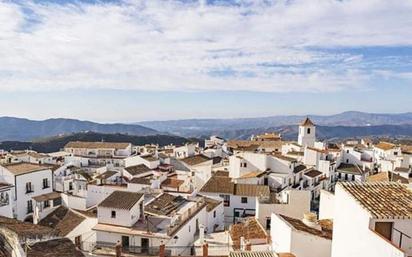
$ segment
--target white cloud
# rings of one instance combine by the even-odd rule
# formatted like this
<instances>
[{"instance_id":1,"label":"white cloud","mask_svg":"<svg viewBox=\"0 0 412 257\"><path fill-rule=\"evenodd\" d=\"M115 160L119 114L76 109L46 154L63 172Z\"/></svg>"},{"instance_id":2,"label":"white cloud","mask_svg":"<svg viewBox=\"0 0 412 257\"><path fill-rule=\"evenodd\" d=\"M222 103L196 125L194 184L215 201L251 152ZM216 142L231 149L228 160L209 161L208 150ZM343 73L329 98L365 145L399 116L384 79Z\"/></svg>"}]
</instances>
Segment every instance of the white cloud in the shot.
<instances>
[{"instance_id":1,"label":"white cloud","mask_svg":"<svg viewBox=\"0 0 412 257\"><path fill-rule=\"evenodd\" d=\"M363 0L359 1L274 1L270 5L257 1L243 1L238 5L206 5L199 2L164 1L156 0L90 4L41 4L32 2L23 6L0 1L0 91L17 90L60 90L76 88L111 88L150 90L243 90L277 92L323 92L366 87L371 75L355 65L363 61L362 55L337 54L332 51L312 50L328 47L389 46L412 45L412 1Z\"/></svg>"}]
</instances>

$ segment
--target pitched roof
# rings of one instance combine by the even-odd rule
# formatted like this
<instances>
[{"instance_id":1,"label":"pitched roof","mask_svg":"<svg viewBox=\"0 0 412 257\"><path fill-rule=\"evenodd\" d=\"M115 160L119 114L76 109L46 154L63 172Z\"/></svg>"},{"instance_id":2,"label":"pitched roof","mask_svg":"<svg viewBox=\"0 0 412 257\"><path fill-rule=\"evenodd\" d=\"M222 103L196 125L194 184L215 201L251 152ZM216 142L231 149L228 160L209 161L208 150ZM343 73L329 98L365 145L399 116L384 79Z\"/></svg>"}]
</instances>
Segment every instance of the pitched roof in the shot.
<instances>
[{"instance_id":1,"label":"pitched roof","mask_svg":"<svg viewBox=\"0 0 412 257\"><path fill-rule=\"evenodd\" d=\"M48 170L48 169L52 170L52 167L48 165L43 165L28 163L23 162L21 163L7 164L3 165L1 165L15 175L20 175L38 171Z\"/></svg>"},{"instance_id":2,"label":"pitched roof","mask_svg":"<svg viewBox=\"0 0 412 257\"><path fill-rule=\"evenodd\" d=\"M318 236L327 239L331 240L332 238L332 231L328 230L319 230L308 226L301 220L289 217L284 215L278 214L281 218L295 229L299 231L305 232L311 234L315 236Z\"/></svg>"},{"instance_id":3,"label":"pitched roof","mask_svg":"<svg viewBox=\"0 0 412 257\"><path fill-rule=\"evenodd\" d=\"M97 149L123 149L127 148L130 144L131 143L121 142L92 142L76 141L72 141L68 143L67 143L64 148L78 148Z\"/></svg>"},{"instance_id":4,"label":"pitched roof","mask_svg":"<svg viewBox=\"0 0 412 257\"><path fill-rule=\"evenodd\" d=\"M306 166L301 164L302 165L295 166L293 172L295 173L299 173L301 171L305 170L307 167Z\"/></svg>"},{"instance_id":5,"label":"pitched roof","mask_svg":"<svg viewBox=\"0 0 412 257\"><path fill-rule=\"evenodd\" d=\"M405 185L394 182L366 182L362 183L358 182L347 182L345 183L338 183L337 186L341 187L349 194L364 208L370 213L372 217L380 219L412 219L412 191L408 189Z\"/></svg>"},{"instance_id":6,"label":"pitched roof","mask_svg":"<svg viewBox=\"0 0 412 257\"><path fill-rule=\"evenodd\" d=\"M83 253L79 250L76 247L70 239L66 238L59 238L61 239L56 239L45 241L38 242L32 245L28 248L27 257L55 257L57 256L62 257L84 257Z\"/></svg>"},{"instance_id":7,"label":"pitched roof","mask_svg":"<svg viewBox=\"0 0 412 257\"><path fill-rule=\"evenodd\" d=\"M85 220L85 217L77 214L63 206L61 206L55 210L39 222L40 225L47 226L52 228L58 231L58 235L63 237L68 234Z\"/></svg>"},{"instance_id":8,"label":"pitched roof","mask_svg":"<svg viewBox=\"0 0 412 257\"><path fill-rule=\"evenodd\" d=\"M267 239L267 234L265 230L254 217L248 217L250 218L246 218L243 222L236 224L232 225L229 232L232 240L233 242L233 246L235 249L239 249L241 241L241 237L242 237L246 240L261 239Z\"/></svg>"},{"instance_id":9,"label":"pitched roof","mask_svg":"<svg viewBox=\"0 0 412 257\"><path fill-rule=\"evenodd\" d=\"M231 179L230 177L216 176L212 176L205 184L201 189L200 192L220 193L227 194L233 194L234 192L234 184Z\"/></svg>"},{"instance_id":10,"label":"pitched roof","mask_svg":"<svg viewBox=\"0 0 412 257\"><path fill-rule=\"evenodd\" d=\"M151 185L151 177L153 176L149 176L147 177L143 177L133 178L128 182L134 184Z\"/></svg>"},{"instance_id":11,"label":"pitched roof","mask_svg":"<svg viewBox=\"0 0 412 257\"><path fill-rule=\"evenodd\" d=\"M181 159L181 161L189 165L194 166L192 165L196 165L212 160L207 157L202 155L194 155L196 156L187 157L183 159Z\"/></svg>"},{"instance_id":12,"label":"pitched roof","mask_svg":"<svg viewBox=\"0 0 412 257\"><path fill-rule=\"evenodd\" d=\"M388 142L380 142L374 147L378 147L377 148L387 151L385 150L390 150L396 147L396 145Z\"/></svg>"},{"instance_id":13,"label":"pitched roof","mask_svg":"<svg viewBox=\"0 0 412 257\"><path fill-rule=\"evenodd\" d=\"M113 171L109 170L96 176L96 178L101 179L106 179L111 177L117 174L117 171Z\"/></svg>"},{"instance_id":14,"label":"pitched roof","mask_svg":"<svg viewBox=\"0 0 412 257\"><path fill-rule=\"evenodd\" d=\"M51 228L26 222L19 221L15 219L9 218L2 216L0 216L0 227L3 227L17 234L17 236L22 237L20 238L29 237L41 237L45 235L53 235L56 233Z\"/></svg>"},{"instance_id":15,"label":"pitched roof","mask_svg":"<svg viewBox=\"0 0 412 257\"><path fill-rule=\"evenodd\" d=\"M138 164L140 165L130 166L125 168L126 171L133 176L143 174L151 171L151 169L145 165L143 164Z\"/></svg>"},{"instance_id":16,"label":"pitched roof","mask_svg":"<svg viewBox=\"0 0 412 257\"><path fill-rule=\"evenodd\" d=\"M219 193L226 194L230 194L242 196L255 196L270 197L270 192L269 187L265 185L247 184L236 184L232 182L231 178L227 177L216 176L212 176L201 189L200 192Z\"/></svg>"},{"instance_id":17,"label":"pitched roof","mask_svg":"<svg viewBox=\"0 0 412 257\"><path fill-rule=\"evenodd\" d=\"M110 195L98 205L98 207L102 207L119 209L123 209L130 210L143 196L143 194L139 193L123 191L115 191Z\"/></svg>"},{"instance_id":18,"label":"pitched roof","mask_svg":"<svg viewBox=\"0 0 412 257\"><path fill-rule=\"evenodd\" d=\"M175 188L179 188L184 182L185 181L174 178L168 178L161 183L161 187L168 187Z\"/></svg>"},{"instance_id":19,"label":"pitched roof","mask_svg":"<svg viewBox=\"0 0 412 257\"><path fill-rule=\"evenodd\" d=\"M391 172L380 172L378 173L367 177L367 182L401 182L399 183L409 184L409 180L395 173Z\"/></svg>"},{"instance_id":20,"label":"pitched roof","mask_svg":"<svg viewBox=\"0 0 412 257\"><path fill-rule=\"evenodd\" d=\"M310 177L313 178L314 178L323 174L323 173L317 170L313 169L305 173L305 175Z\"/></svg>"},{"instance_id":21,"label":"pitched roof","mask_svg":"<svg viewBox=\"0 0 412 257\"><path fill-rule=\"evenodd\" d=\"M365 173L365 171L361 169L358 165L352 164L341 163L337 168L337 171L340 172L352 174L359 175L361 175Z\"/></svg>"},{"instance_id":22,"label":"pitched roof","mask_svg":"<svg viewBox=\"0 0 412 257\"><path fill-rule=\"evenodd\" d=\"M145 206L145 212L149 213L150 214L167 216L171 215L173 211L177 209L186 202L187 202L187 200L181 196L175 196L170 194L164 193L163 194L154 199L154 200Z\"/></svg>"},{"instance_id":23,"label":"pitched roof","mask_svg":"<svg viewBox=\"0 0 412 257\"><path fill-rule=\"evenodd\" d=\"M300 126L314 126L314 123L308 118L310 117L306 117L306 119L301 122Z\"/></svg>"},{"instance_id":24,"label":"pitched roof","mask_svg":"<svg viewBox=\"0 0 412 257\"><path fill-rule=\"evenodd\" d=\"M411 171L411 168L403 167L397 167L393 170L396 172L407 172Z\"/></svg>"},{"instance_id":25,"label":"pitched roof","mask_svg":"<svg viewBox=\"0 0 412 257\"><path fill-rule=\"evenodd\" d=\"M234 194L236 195L243 196L255 196L268 197L270 196L270 192L269 187L265 185L245 184L235 184L235 190Z\"/></svg>"},{"instance_id":26,"label":"pitched roof","mask_svg":"<svg viewBox=\"0 0 412 257\"><path fill-rule=\"evenodd\" d=\"M249 172L245 174L240 177L242 179L249 178L253 178L260 177L266 173L266 171L251 171L253 172Z\"/></svg>"},{"instance_id":27,"label":"pitched roof","mask_svg":"<svg viewBox=\"0 0 412 257\"><path fill-rule=\"evenodd\" d=\"M223 202L220 200L218 200L211 198L203 196L202 196L205 200L207 205L206 209L208 213L209 212L213 210Z\"/></svg>"}]
</instances>

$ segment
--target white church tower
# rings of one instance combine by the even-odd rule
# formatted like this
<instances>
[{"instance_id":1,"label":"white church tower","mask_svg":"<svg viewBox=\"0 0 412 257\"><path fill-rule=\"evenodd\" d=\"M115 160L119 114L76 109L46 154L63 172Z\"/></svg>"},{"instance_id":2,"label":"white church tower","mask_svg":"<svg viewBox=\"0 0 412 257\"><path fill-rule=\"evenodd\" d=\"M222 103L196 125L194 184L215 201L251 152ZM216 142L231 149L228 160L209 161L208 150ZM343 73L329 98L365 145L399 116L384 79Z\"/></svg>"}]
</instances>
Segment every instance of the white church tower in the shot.
<instances>
[{"instance_id":1,"label":"white church tower","mask_svg":"<svg viewBox=\"0 0 412 257\"><path fill-rule=\"evenodd\" d=\"M315 132L316 134L316 128L314 123L307 117L299 126L298 143L303 146L305 146L314 147L314 146L316 138Z\"/></svg>"}]
</instances>

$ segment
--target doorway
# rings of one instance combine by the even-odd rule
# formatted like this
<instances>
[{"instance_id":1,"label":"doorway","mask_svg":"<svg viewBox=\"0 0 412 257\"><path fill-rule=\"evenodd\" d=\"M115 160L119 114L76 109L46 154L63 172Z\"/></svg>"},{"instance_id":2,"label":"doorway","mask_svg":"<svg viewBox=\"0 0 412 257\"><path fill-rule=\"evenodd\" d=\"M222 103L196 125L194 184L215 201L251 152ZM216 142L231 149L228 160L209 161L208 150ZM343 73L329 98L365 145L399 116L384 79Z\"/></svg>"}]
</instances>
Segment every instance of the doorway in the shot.
<instances>
[{"instance_id":1,"label":"doorway","mask_svg":"<svg viewBox=\"0 0 412 257\"><path fill-rule=\"evenodd\" d=\"M141 243L142 253L148 253L149 251L149 239L147 238L141 238Z\"/></svg>"},{"instance_id":2,"label":"doorway","mask_svg":"<svg viewBox=\"0 0 412 257\"><path fill-rule=\"evenodd\" d=\"M122 248L126 250L130 249L129 248L129 237L127 236L122 236Z\"/></svg>"}]
</instances>

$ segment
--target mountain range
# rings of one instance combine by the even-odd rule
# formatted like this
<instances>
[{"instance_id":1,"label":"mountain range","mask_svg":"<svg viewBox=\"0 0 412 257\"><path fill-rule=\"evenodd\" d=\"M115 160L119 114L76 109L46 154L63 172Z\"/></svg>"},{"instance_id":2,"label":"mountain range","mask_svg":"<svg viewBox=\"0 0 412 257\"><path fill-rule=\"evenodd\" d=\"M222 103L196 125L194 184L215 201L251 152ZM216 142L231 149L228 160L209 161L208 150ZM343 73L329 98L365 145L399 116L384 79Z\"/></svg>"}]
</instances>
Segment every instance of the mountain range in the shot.
<instances>
[{"instance_id":1,"label":"mountain range","mask_svg":"<svg viewBox=\"0 0 412 257\"><path fill-rule=\"evenodd\" d=\"M275 116L255 118L223 119L194 119L159 121L148 121L129 124L118 123L114 124L107 124L71 119L56 118L39 121L12 117L0 117L0 141L35 141L39 139L57 136L67 136L78 133L91 132L106 134L121 134L135 136L175 135L184 138L194 137L203 138L212 135L218 135L227 139L244 139L256 134L272 131L282 132L283 139L296 139L297 133L297 125L306 117L310 117L317 126L317 137L323 139L357 137L365 136L412 137L412 113L385 114L350 111L332 115L305 115Z\"/></svg>"},{"instance_id":2,"label":"mountain range","mask_svg":"<svg viewBox=\"0 0 412 257\"><path fill-rule=\"evenodd\" d=\"M182 137L171 135L152 135L142 136L119 134L107 134L91 132L79 132L81 133L76 133L65 135L43 138L39 140L34 140L29 142L15 141L6 141L0 142L0 149L7 150L22 150L31 149L40 152L47 153L61 150L69 141L95 141L118 142L129 142L135 145L158 144L161 146L172 144L181 145L187 142L191 142L196 140L187 139Z\"/></svg>"},{"instance_id":3,"label":"mountain range","mask_svg":"<svg viewBox=\"0 0 412 257\"><path fill-rule=\"evenodd\" d=\"M140 125L154 129L158 131L167 131L174 134L184 136L195 136L201 134L208 135L212 132L254 129L262 129L277 128L282 126L295 125L301 122L304 118L309 117L316 125L329 126L365 127L369 126L392 125L412 125L412 112L395 114L391 114L369 113L353 111L349 111L333 115L286 115L265 117L253 118L219 119L191 119L179 120L157 121L150 121L135 123Z\"/></svg>"},{"instance_id":4,"label":"mountain range","mask_svg":"<svg viewBox=\"0 0 412 257\"><path fill-rule=\"evenodd\" d=\"M60 118L43 120L39 121L12 117L0 117L0 141L10 140L23 141L31 141L40 138L80 132L84 132L91 131L99 133L106 133L110 134L117 133L127 134L141 136L164 134L150 128L134 124L103 124L94 122Z\"/></svg>"}]
</instances>

